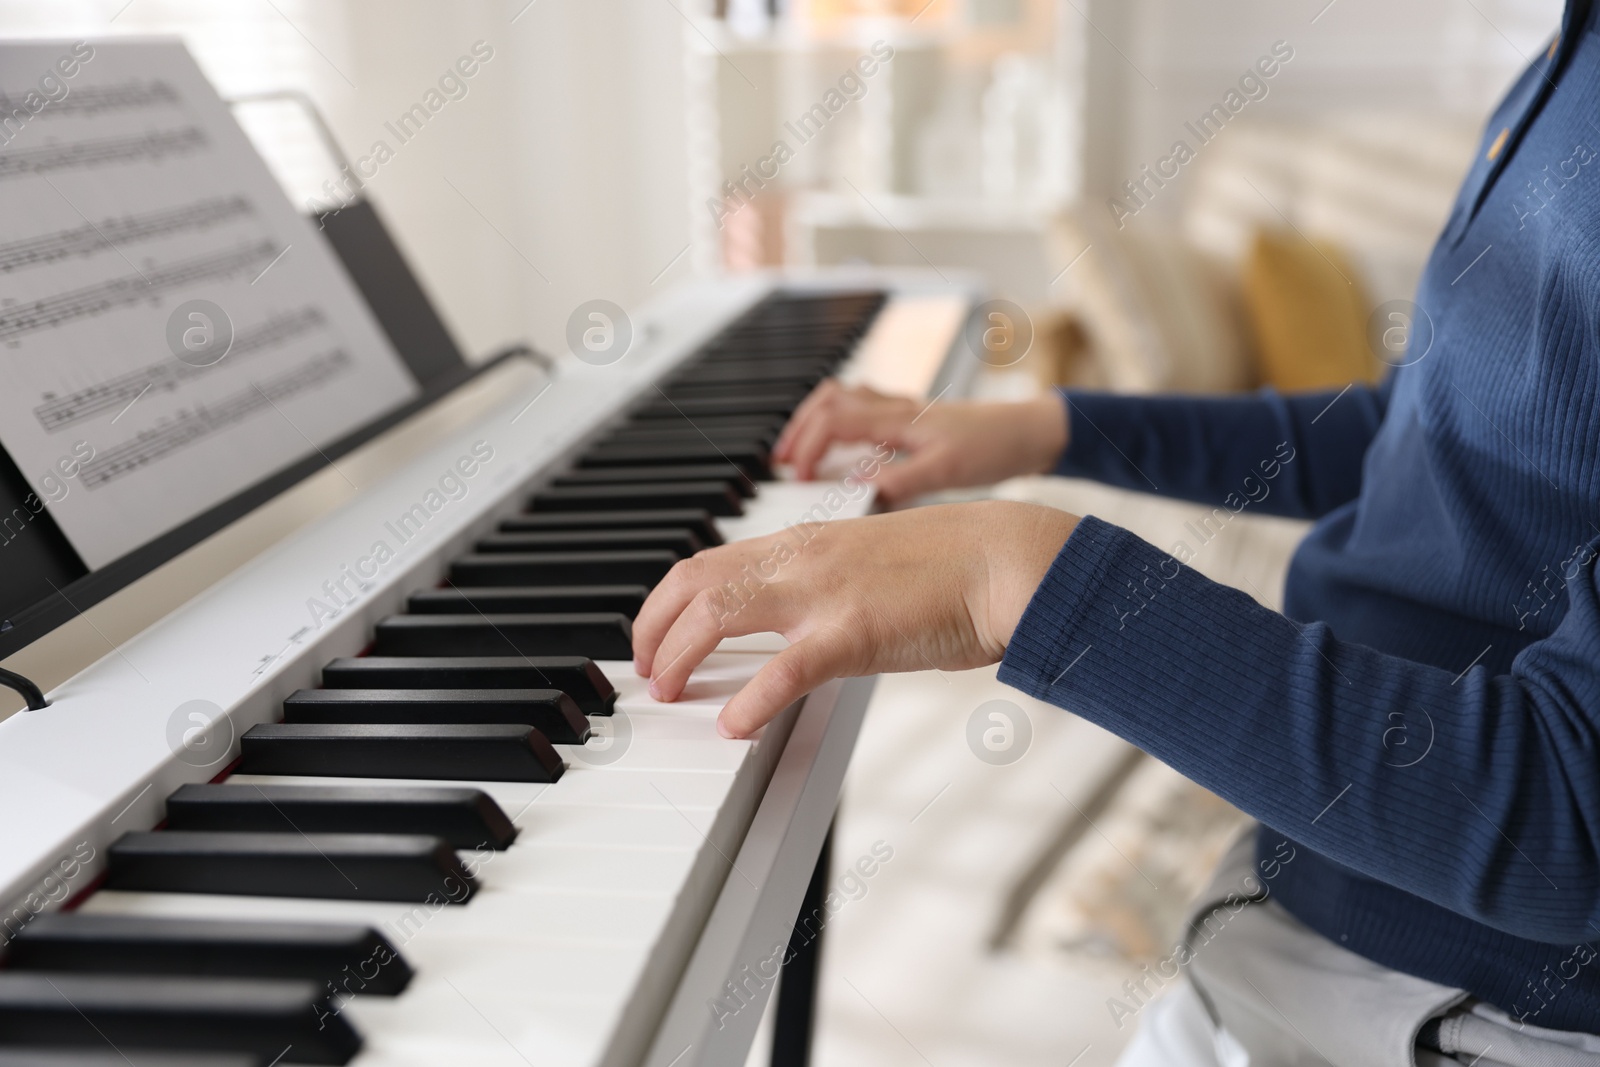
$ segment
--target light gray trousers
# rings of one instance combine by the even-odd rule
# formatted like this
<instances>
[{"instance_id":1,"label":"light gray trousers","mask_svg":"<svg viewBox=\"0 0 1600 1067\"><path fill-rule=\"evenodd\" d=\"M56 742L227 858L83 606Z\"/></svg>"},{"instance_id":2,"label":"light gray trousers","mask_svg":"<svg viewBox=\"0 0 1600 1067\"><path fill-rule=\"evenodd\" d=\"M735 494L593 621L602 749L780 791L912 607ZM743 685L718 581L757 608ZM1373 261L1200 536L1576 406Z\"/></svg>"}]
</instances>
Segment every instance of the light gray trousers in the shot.
<instances>
[{"instance_id":1,"label":"light gray trousers","mask_svg":"<svg viewBox=\"0 0 1600 1067\"><path fill-rule=\"evenodd\" d=\"M1208 942L1193 944L1185 979L1140 1014L1138 1033L1119 1061L1119 1067L1442 1067L1471 1063L1477 1067L1600 1067L1600 1036L1554 1031L1519 1023L1498 1009L1472 1000L1467 993L1382 967L1318 935L1297 921L1270 896L1242 908ZM1191 915L1208 915L1243 883L1256 873L1253 832L1232 846ZM1418 1049L1418 1032L1432 1019L1442 1019L1435 1049Z\"/></svg>"}]
</instances>

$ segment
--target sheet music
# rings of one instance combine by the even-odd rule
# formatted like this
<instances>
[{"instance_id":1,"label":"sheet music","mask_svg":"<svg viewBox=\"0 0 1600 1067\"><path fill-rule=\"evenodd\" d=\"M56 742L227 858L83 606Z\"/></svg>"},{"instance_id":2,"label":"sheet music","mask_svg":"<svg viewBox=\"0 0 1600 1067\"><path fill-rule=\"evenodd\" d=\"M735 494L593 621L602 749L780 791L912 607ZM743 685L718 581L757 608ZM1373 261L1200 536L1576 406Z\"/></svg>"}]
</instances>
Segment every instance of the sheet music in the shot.
<instances>
[{"instance_id":1,"label":"sheet music","mask_svg":"<svg viewBox=\"0 0 1600 1067\"><path fill-rule=\"evenodd\" d=\"M292 207L183 46L174 39L0 43L0 440L88 566L98 568L413 397L418 387L319 233Z\"/></svg>"}]
</instances>

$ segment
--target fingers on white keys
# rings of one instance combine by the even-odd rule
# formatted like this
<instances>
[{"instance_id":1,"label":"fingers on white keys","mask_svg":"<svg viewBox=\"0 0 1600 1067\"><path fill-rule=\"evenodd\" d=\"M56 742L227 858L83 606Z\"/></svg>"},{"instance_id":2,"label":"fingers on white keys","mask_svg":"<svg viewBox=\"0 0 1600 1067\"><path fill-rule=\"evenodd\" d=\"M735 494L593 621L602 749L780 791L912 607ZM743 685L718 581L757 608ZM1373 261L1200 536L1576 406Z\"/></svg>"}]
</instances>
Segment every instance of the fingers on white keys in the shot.
<instances>
[{"instance_id":1,"label":"fingers on white keys","mask_svg":"<svg viewBox=\"0 0 1600 1067\"><path fill-rule=\"evenodd\" d=\"M854 672L860 652L860 638L851 636L843 627L833 626L809 635L776 655L725 705L718 718L718 730L725 738L746 738L791 704L826 682Z\"/></svg>"},{"instance_id":2,"label":"fingers on white keys","mask_svg":"<svg viewBox=\"0 0 1600 1067\"><path fill-rule=\"evenodd\" d=\"M700 590L673 622L657 648L650 672L649 692L656 700L675 701L681 694L691 673L716 647L724 637L736 635L729 626L730 616L735 618L744 612L734 610L729 599L721 588L711 587Z\"/></svg>"},{"instance_id":3,"label":"fingers on white keys","mask_svg":"<svg viewBox=\"0 0 1600 1067\"><path fill-rule=\"evenodd\" d=\"M826 405L828 398L838 393L841 387L836 379L828 378L813 389L790 417L774 446L774 457L780 462L789 462L795 441L806 426L813 420L818 409Z\"/></svg>"},{"instance_id":4,"label":"fingers on white keys","mask_svg":"<svg viewBox=\"0 0 1600 1067\"><path fill-rule=\"evenodd\" d=\"M703 551L674 565L646 599L634 621L632 631L635 672L642 677L650 677L661 641L691 601L702 589L719 584L714 578L718 548Z\"/></svg>"},{"instance_id":5,"label":"fingers on white keys","mask_svg":"<svg viewBox=\"0 0 1600 1067\"><path fill-rule=\"evenodd\" d=\"M750 561L771 558L773 538L738 543L709 550L675 566L642 608L635 629L635 670L649 678L653 698L670 701L678 698L691 673L724 638L766 631L782 632L787 624L788 590L780 583L749 583Z\"/></svg>"},{"instance_id":6,"label":"fingers on white keys","mask_svg":"<svg viewBox=\"0 0 1600 1067\"><path fill-rule=\"evenodd\" d=\"M803 480L809 480L815 476L816 467L832 443L840 437L840 423L844 414L854 403L851 393L837 387L824 395L818 395L815 403L803 418L797 418L795 433L790 442L787 460L793 464L797 476Z\"/></svg>"},{"instance_id":7,"label":"fingers on white keys","mask_svg":"<svg viewBox=\"0 0 1600 1067\"><path fill-rule=\"evenodd\" d=\"M862 386L835 395L819 406L815 414L799 432L792 449L795 470L803 478L813 477L817 467L834 444L864 442L900 444L907 426L914 413L914 405L903 398L888 397Z\"/></svg>"}]
</instances>

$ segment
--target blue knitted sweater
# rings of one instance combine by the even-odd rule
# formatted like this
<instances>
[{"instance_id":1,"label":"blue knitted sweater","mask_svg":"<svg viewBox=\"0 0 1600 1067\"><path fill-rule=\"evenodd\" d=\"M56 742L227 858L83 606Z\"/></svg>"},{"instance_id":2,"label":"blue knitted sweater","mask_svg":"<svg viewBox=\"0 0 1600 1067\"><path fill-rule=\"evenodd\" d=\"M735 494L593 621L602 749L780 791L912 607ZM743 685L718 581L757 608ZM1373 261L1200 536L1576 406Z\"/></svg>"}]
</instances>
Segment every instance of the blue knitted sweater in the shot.
<instances>
[{"instance_id":1,"label":"blue knitted sweater","mask_svg":"<svg viewBox=\"0 0 1600 1067\"><path fill-rule=\"evenodd\" d=\"M1058 471L1203 503L1159 548L1091 516L1078 525L1031 601L1002 664L1001 680L1109 728L1245 810L1297 848L1270 886L1288 911L1332 941L1391 968L1462 988L1536 1026L1600 1032L1600 776L1600 206L1600 41L1586 2L1571 1L1560 37L1518 81L1489 123L1480 150L1418 289L1415 313L1383 323L1409 332L1409 347L1382 386L1318 395L1197 399L1066 393L1072 440ZM1317 518L1293 560L1285 589L1286 618L1188 567L1241 511Z\"/></svg>"}]
</instances>

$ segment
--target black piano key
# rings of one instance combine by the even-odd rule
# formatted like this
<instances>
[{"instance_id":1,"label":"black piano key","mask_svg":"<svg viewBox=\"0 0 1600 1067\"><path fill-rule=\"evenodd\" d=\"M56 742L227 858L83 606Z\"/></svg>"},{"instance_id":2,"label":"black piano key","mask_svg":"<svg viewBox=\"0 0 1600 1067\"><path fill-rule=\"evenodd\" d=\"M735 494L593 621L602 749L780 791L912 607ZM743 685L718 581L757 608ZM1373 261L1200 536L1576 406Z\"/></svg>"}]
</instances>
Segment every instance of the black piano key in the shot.
<instances>
[{"instance_id":1,"label":"black piano key","mask_svg":"<svg viewBox=\"0 0 1600 1067\"><path fill-rule=\"evenodd\" d=\"M474 547L477 553L508 552L562 552L621 549L628 550L652 549L672 551L681 558L692 556L705 546L691 529L641 529L549 531L520 533L499 533L480 539ZM616 480L635 481L637 477Z\"/></svg>"},{"instance_id":2,"label":"black piano key","mask_svg":"<svg viewBox=\"0 0 1600 1067\"><path fill-rule=\"evenodd\" d=\"M751 354L745 358L780 355L790 358L801 358L812 353L826 357L834 348L843 349L853 343L863 332L856 323L846 321L818 322L787 322L752 323L724 333L707 345L703 351L711 356L745 348Z\"/></svg>"},{"instance_id":3,"label":"black piano key","mask_svg":"<svg viewBox=\"0 0 1600 1067\"><path fill-rule=\"evenodd\" d=\"M342 689L304 689L291 694L283 703L285 723L391 723L396 724L503 723L522 724L536 728L553 744L584 744L591 734L588 721L571 698L556 689L491 689L471 688L445 689Z\"/></svg>"},{"instance_id":4,"label":"black piano key","mask_svg":"<svg viewBox=\"0 0 1600 1067\"><path fill-rule=\"evenodd\" d=\"M771 451L781 433L782 425L772 428L744 426L720 430L708 430L690 425L687 420L679 424L669 420L650 420L642 423L619 428L595 443L594 447L659 445L709 442L723 448L731 447Z\"/></svg>"},{"instance_id":5,"label":"black piano key","mask_svg":"<svg viewBox=\"0 0 1600 1067\"><path fill-rule=\"evenodd\" d=\"M686 384L726 384L757 385L798 382L809 388L826 376L832 365L832 360L812 357L783 359L757 358L745 361L728 360L693 366L681 372L673 378L669 387Z\"/></svg>"},{"instance_id":6,"label":"black piano key","mask_svg":"<svg viewBox=\"0 0 1600 1067\"><path fill-rule=\"evenodd\" d=\"M659 509L643 510L553 512L520 515L502 521L498 529L507 533L598 529L679 528L690 529L705 546L721 545L723 540L711 514L701 509Z\"/></svg>"},{"instance_id":7,"label":"black piano key","mask_svg":"<svg viewBox=\"0 0 1600 1067\"><path fill-rule=\"evenodd\" d=\"M729 385L684 383L665 388L657 405L682 407L688 405L727 401L737 403L750 395L753 389L761 387L763 396L769 396L775 402L780 394L786 398L785 411L793 411L811 390L811 386L806 384L756 386L736 384ZM647 419L658 415L645 415ZM691 420L696 416L689 414Z\"/></svg>"},{"instance_id":8,"label":"black piano key","mask_svg":"<svg viewBox=\"0 0 1600 1067\"><path fill-rule=\"evenodd\" d=\"M868 301L880 290L826 291L806 291L790 289L773 292L756 305L747 318L733 324L732 329L764 327L774 323L810 325L839 323L849 325L859 323L862 308L869 307Z\"/></svg>"},{"instance_id":9,"label":"black piano key","mask_svg":"<svg viewBox=\"0 0 1600 1067\"><path fill-rule=\"evenodd\" d=\"M700 357L702 366L716 366L724 364L741 364L762 361L784 362L795 360L814 359L825 366L835 368L847 359L855 340L835 330L812 333L792 333L786 335L765 335L740 338L718 343L704 350Z\"/></svg>"},{"instance_id":10,"label":"black piano key","mask_svg":"<svg viewBox=\"0 0 1600 1067\"><path fill-rule=\"evenodd\" d=\"M727 332L809 329L853 329L860 325L868 305L835 299L831 293L824 297L817 297L813 294L798 296L785 294L772 297L771 302L763 304L749 318L731 324Z\"/></svg>"},{"instance_id":11,"label":"black piano key","mask_svg":"<svg viewBox=\"0 0 1600 1067\"><path fill-rule=\"evenodd\" d=\"M700 508L720 517L743 515L742 499L727 482L713 482L635 483L549 488L537 492L529 503L531 511L563 511L619 509L680 508Z\"/></svg>"},{"instance_id":12,"label":"black piano key","mask_svg":"<svg viewBox=\"0 0 1600 1067\"><path fill-rule=\"evenodd\" d=\"M678 367L667 381L677 382L703 373L718 381L783 381L807 374L827 373L830 351L818 343L827 340L820 337L797 339L786 343L799 350L775 357L769 351L751 355L743 360L720 360L712 364L697 356ZM745 379L743 374L754 374L754 378Z\"/></svg>"},{"instance_id":13,"label":"black piano key","mask_svg":"<svg viewBox=\"0 0 1600 1067\"><path fill-rule=\"evenodd\" d=\"M8 945L7 966L10 970L116 974L149 974L313 980L354 994L394 996L407 987L413 972L388 938L372 927L358 924L178 919L46 911L22 928ZM185 787L236 792L234 787Z\"/></svg>"},{"instance_id":14,"label":"black piano key","mask_svg":"<svg viewBox=\"0 0 1600 1067\"><path fill-rule=\"evenodd\" d=\"M636 617L650 589L642 585L596 585L592 586L521 586L437 589L414 593L407 601L407 612L414 614L507 614L582 613L604 612L625 614L630 620Z\"/></svg>"},{"instance_id":15,"label":"black piano key","mask_svg":"<svg viewBox=\"0 0 1600 1067\"><path fill-rule=\"evenodd\" d=\"M865 288L817 291L808 291L791 288L777 291L768 298L771 302L760 305L764 313L776 315L842 316L846 314L857 316L873 313L888 299L884 289Z\"/></svg>"},{"instance_id":16,"label":"black piano key","mask_svg":"<svg viewBox=\"0 0 1600 1067\"><path fill-rule=\"evenodd\" d=\"M250 1053L129 1050L134 1059L127 1053L114 1050L102 1041L102 1050L50 1048L35 1046L0 1046L0 1067L131 1067L194 1067L268 1067L268 1058Z\"/></svg>"},{"instance_id":17,"label":"black piano key","mask_svg":"<svg viewBox=\"0 0 1600 1067\"><path fill-rule=\"evenodd\" d=\"M843 291L805 291L790 289L772 293L754 308L749 317L735 324L735 328L779 322L817 323L821 322L855 324L877 309L886 300L883 290L867 289Z\"/></svg>"},{"instance_id":18,"label":"black piano key","mask_svg":"<svg viewBox=\"0 0 1600 1067\"><path fill-rule=\"evenodd\" d=\"M758 380L770 380L785 381L789 375L812 373L827 370L828 361L826 352L803 353L772 359L764 353L753 355L743 360L727 360L708 362L699 351L693 357L674 368L665 381L675 383L703 373L715 374L720 369L727 368L726 373L736 376L745 372L756 374Z\"/></svg>"},{"instance_id":19,"label":"black piano key","mask_svg":"<svg viewBox=\"0 0 1600 1067\"><path fill-rule=\"evenodd\" d=\"M699 390L708 396L723 395L803 396L811 391L826 375L820 367L814 371L798 372L788 375L778 375L775 369L772 377L764 377L756 370L740 371L736 369L753 365L742 360L707 364L691 368L660 387L661 395L675 400L681 396L693 397ZM764 411L753 416L759 418L771 418L773 413ZM730 373L720 374L715 372L730 368ZM781 365L780 361L772 361L774 367ZM752 380L739 380L742 375Z\"/></svg>"},{"instance_id":20,"label":"black piano key","mask_svg":"<svg viewBox=\"0 0 1600 1067\"><path fill-rule=\"evenodd\" d=\"M741 467L731 462L676 465L672 464L598 468L580 468L557 476L552 484L559 487L624 483L672 483L721 481L732 487L742 498L755 497L757 488L754 480L745 474Z\"/></svg>"},{"instance_id":21,"label":"black piano key","mask_svg":"<svg viewBox=\"0 0 1600 1067\"><path fill-rule=\"evenodd\" d=\"M713 344L722 344L739 340L758 340L781 341L791 337L849 336L858 331L861 324L859 314L842 309L838 312L794 314L790 313L774 314L770 313L732 324L715 338Z\"/></svg>"},{"instance_id":22,"label":"black piano key","mask_svg":"<svg viewBox=\"0 0 1600 1067\"><path fill-rule=\"evenodd\" d=\"M883 293L864 290L857 294L829 293L802 293L786 292L772 296L769 302L761 304L750 318L734 324L732 329L768 328L779 324L785 328L832 326L839 328L856 328L877 309L883 299Z\"/></svg>"},{"instance_id":23,"label":"black piano key","mask_svg":"<svg viewBox=\"0 0 1600 1067\"><path fill-rule=\"evenodd\" d=\"M514 840L517 831L499 805L481 789L458 787L319 785L191 784L183 786L166 799L168 830L334 833L374 833L439 836L458 849L504 849Z\"/></svg>"},{"instance_id":24,"label":"black piano key","mask_svg":"<svg viewBox=\"0 0 1600 1067\"><path fill-rule=\"evenodd\" d=\"M597 438L589 445L649 445L657 442L665 445L682 440L711 440L719 445L737 445L743 443L772 447L789 422L789 416L769 411L765 414L726 414L722 416L676 416L669 418L646 416L619 423L610 433Z\"/></svg>"},{"instance_id":25,"label":"black piano key","mask_svg":"<svg viewBox=\"0 0 1600 1067\"><path fill-rule=\"evenodd\" d=\"M759 392L749 391L740 396L677 401L658 399L635 411L632 416L637 419L678 418L694 418L705 415L748 414L790 414L804 397L805 390L763 390Z\"/></svg>"},{"instance_id":26,"label":"black piano key","mask_svg":"<svg viewBox=\"0 0 1600 1067\"><path fill-rule=\"evenodd\" d=\"M802 323L785 323L749 324L721 334L705 347L708 351L722 351L740 344L778 348L845 344L854 339L858 332L856 324L849 322L824 322Z\"/></svg>"},{"instance_id":27,"label":"black piano key","mask_svg":"<svg viewBox=\"0 0 1600 1067\"><path fill-rule=\"evenodd\" d=\"M742 431L757 433L771 433L782 429L787 416L777 412L732 412L704 416L691 420L681 415L676 419L637 419L630 416L610 426L612 432L649 429L656 430L672 428L687 429L697 429L713 435Z\"/></svg>"},{"instance_id":28,"label":"black piano key","mask_svg":"<svg viewBox=\"0 0 1600 1067\"><path fill-rule=\"evenodd\" d=\"M676 442L598 444L587 450L577 461L577 466L584 469L625 466L649 466L728 462L738 465L748 477L756 481L772 480L771 448L764 444L739 445L731 443L725 444L702 439ZM681 506L668 503L669 508Z\"/></svg>"},{"instance_id":29,"label":"black piano key","mask_svg":"<svg viewBox=\"0 0 1600 1067\"><path fill-rule=\"evenodd\" d=\"M322 669L322 683L329 688L552 688L567 693L585 715L612 715L617 695L611 683L590 658L573 656L395 657L390 655L335 659Z\"/></svg>"},{"instance_id":30,"label":"black piano key","mask_svg":"<svg viewBox=\"0 0 1600 1067\"><path fill-rule=\"evenodd\" d=\"M694 432L714 437L745 433L756 437L775 435L781 431L787 420L784 415L770 413L759 415L737 414L690 419L654 419L637 421L629 420L616 425L610 432L614 434L678 431Z\"/></svg>"},{"instance_id":31,"label":"black piano key","mask_svg":"<svg viewBox=\"0 0 1600 1067\"><path fill-rule=\"evenodd\" d=\"M707 348L716 351L740 345L779 348L792 348L802 344L817 345L828 343L847 344L861 336L860 323L854 319L842 316L834 318L805 320L792 317L740 324L718 336Z\"/></svg>"},{"instance_id":32,"label":"black piano key","mask_svg":"<svg viewBox=\"0 0 1600 1067\"><path fill-rule=\"evenodd\" d=\"M803 381L798 383L782 381L744 383L751 388L760 388L770 385L800 384L810 388L831 373L835 373L847 360L851 347L849 343L829 339L814 343L803 343L784 350L776 350L773 346L745 344L709 351L703 356L700 367L746 366L754 363L767 362L782 364L797 360L813 360L824 372L808 382Z\"/></svg>"},{"instance_id":33,"label":"black piano key","mask_svg":"<svg viewBox=\"0 0 1600 1067\"><path fill-rule=\"evenodd\" d=\"M241 737L240 773L335 777L404 778L439 780L552 782L560 778L565 766L548 740L535 729L516 724L397 725L393 724L266 724L254 726Z\"/></svg>"},{"instance_id":34,"label":"black piano key","mask_svg":"<svg viewBox=\"0 0 1600 1067\"><path fill-rule=\"evenodd\" d=\"M431 900L463 903L476 887L448 842L433 836L380 834L311 834L296 832L222 832L165 830L129 832L111 844L107 856L107 887L115 890L300 897L425 903Z\"/></svg>"},{"instance_id":35,"label":"black piano key","mask_svg":"<svg viewBox=\"0 0 1600 1067\"><path fill-rule=\"evenodd\" d=\"M795 359L815 360L824 372L811 377L795 380L777 380L730 383L745 389L763 394L793 390L810 391L831 375L837 374L849 356L850 346L841 344L837 346L813 346L787 352L771 352L747 347L706 352L698 366L709 369L726 366L739 367L761 362L781 363ZM737 417L739 412L703 412L701 417ZM744 417L765 418L775 416L773 412L764 411L757 413L744 413ZM662 386L669 392L670 386Z\"/></svg>"},{"instance_id":36,"label":"black piano key","mask_svg":"<svg viewBox=\"0 0 1600 1067\"><path fill-rule=\"evenodd\" d=\"M362 1046L360 1036L314 981L168 976L111 976L37 972L0 973L0 1039L10 1045L72 1047L87 1051L155 1049L245 1053L275 1061L289 1052L294 1063L346 1064Z\"/></svg>"},{"instance_id":37,"label":"black piano key","mask_svg":"<svg viewBox=\"0 0 1600 1067\"><path fill-rule=\"evenodd\" d=\"M377 623L374 653L381 656L582 656L599 660L631 659L631 620L619 613L570 613L566 614L451 615L392 616Z\"/></svg>"},{"instance_id":38,"label":"black piano key","mask_svg":"<svg viewBox=\"0 0 1600 1067\"><path fill-rule=\"evenodd\" d=\"M507 586L567 586L577 584L623 583L654 587L682 557L670 549L619 550L551 552L494 552L469 554L451 562L447 582L458 587Z\"/></svg>"}]
</instances>

